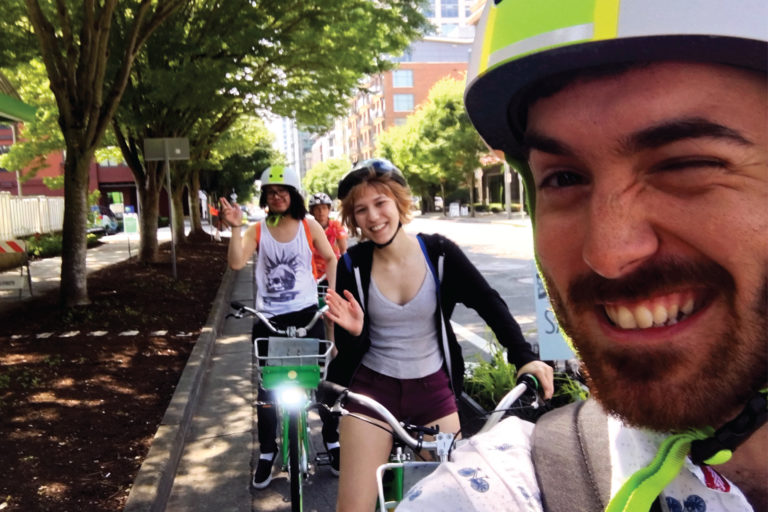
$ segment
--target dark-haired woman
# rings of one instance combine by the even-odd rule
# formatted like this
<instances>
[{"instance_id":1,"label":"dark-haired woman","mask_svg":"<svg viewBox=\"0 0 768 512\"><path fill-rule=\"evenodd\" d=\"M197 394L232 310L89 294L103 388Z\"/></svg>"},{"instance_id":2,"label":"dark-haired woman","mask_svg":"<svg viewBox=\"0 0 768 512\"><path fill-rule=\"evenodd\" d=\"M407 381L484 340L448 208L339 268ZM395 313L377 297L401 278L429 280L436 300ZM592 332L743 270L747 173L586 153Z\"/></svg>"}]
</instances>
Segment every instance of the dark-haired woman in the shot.
<instances>
[{"instance_id":1,"label":"dark-haired woman","mask_svg":"<svg viewBox=\"0 0 768 512\"><path fill-rule=\"evenodd\" d=\"M271 323L280 328L305 325L313 318L318 306L317 289L312 263L312 248L325 259L327 279L332 287L336 276L336 258L321 226L313 219L306 217L306 208L300 192L300 179L293 169L280 166L273 166L264 171L261 178L262 185L261 206L268 206L268 216L259 223L252 225L241 235L242 212L239 206L221 199L224 220L233 228L228 251L229 266L236 270L244 267L254 252L257 251L256 272L256 308L270 318ZM253 476L252 485L258 489L266 488L272 478L272 469L277 453L277 415L273 406L258 405L257 410L257 425L260 448L259 462ZM323 436L329 454L332 472L338 476L339 458L339 445L335 419L324 414ZM259 402L264 403L275 403L273 393L259 386ZM255 338L268 337L271 333L266 326L256 323L252 332ZM323 322L318 322L308 334L309 337L324 338Z\"/></svg>"}]
</instances>

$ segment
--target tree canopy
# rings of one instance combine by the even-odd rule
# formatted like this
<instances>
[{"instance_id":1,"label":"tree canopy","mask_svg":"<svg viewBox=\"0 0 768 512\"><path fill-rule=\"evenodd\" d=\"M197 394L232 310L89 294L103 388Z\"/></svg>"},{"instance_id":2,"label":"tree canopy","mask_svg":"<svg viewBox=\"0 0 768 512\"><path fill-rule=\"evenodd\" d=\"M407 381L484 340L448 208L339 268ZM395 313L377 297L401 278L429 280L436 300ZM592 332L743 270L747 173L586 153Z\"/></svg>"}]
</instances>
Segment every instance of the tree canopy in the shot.
<instances>
[{"instance_id":1,"label":"tree canopy","mask_svg":"<svg viewBox=\"0 0 768 512\"><path fill-rule=\"evenodd\" d=\"M431 89L425 102L409 117L404 125L391 128L378 138L379 152L403 170L413 191L431 202L433 196L439 191L444 198L449 193L463 186L472 190L474 170L481 166L480 157L489 152L470 122L463 105L464 80L447 77L437 82Z\"/></svg>"},{"instance_id":2,"label":"tree canopy","mask_svg":"<svg viewBox=\"0 0 768 512\"><path fill-rule=\"evenodd\" d=\"M215 142L242 114L267 112L294 118L302 127L324 127L347 107L347 101L362 77L391 67L391 56L399 53L428 26L419 9L421 0L221 0L214 2L199 0L101 0L97 2L8 0L0 17L5 39L12 44L0 51L0 66L12 68L38 54L45 67L58 110L57 119L66 150L64 166L65 202L62 265L61 298L65 307L88 303L85 266L85 230L87 210L88 166L111 123L128 165L143 172L136 174L138 188L159 187L163 177L154 164L145 166L140 149L145 137L189 136L194 154L188 165L179 165L174 181L174 202L187 181L193 181L212 153ZM127 107L114 116L122 99Z\"/></svg>"},{"instance_id":3,"label":"tree canopy","mask_svg":"<svg viewBox=\"0 0 768 512\"><path fill-rule=\"evenodd\" d=\"M345 157L335 158L316 165L309 170L305 176L303 184L306 191L310 194L324 192L334 199L337 195L339 182L344 174L349 171L351 167L349 159Z\"/></svg>"}]
</instances>

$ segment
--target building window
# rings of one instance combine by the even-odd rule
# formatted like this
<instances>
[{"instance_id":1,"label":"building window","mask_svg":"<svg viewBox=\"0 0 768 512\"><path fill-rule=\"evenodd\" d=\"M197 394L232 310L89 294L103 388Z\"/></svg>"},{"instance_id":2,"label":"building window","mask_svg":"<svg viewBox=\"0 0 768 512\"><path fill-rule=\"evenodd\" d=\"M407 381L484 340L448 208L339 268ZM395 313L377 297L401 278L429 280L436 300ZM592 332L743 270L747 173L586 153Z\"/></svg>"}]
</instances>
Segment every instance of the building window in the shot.
<instances>
[{"instance_id":1,"label":"building window","mask_svg":"<svg viewBox=\"0 0 768 512\"><path fill-rule=\"evenodd\" d=\"M442 17L459 17L458 0L442 0L441 5L441 13Z\"/></svg>"},{"instance_id":2,"label":"building window","mask_svg":"<svg viewBox=\"0 0 768 512\"><path fill-rule=\"evenodd\" d=\"M409 69L403 69L401 70L394 70L392 73L393 87L413 87L413 71Z\"/></svg>"},{"instance_id":3,"label":"building window","mask_svg":"<svg viewBox=\"0 0 768 512\"><path fill-rule=\"evenodd\" d=\"M446 37L444 36L449 36L451 33L457 29L458 25L454 23L449 23L447 24L441 24L440 29L440 35Z\"/></svg>"},{"instance_id":4,"label":"building window","mask_svg":"<svg viewBox=\"0 0 768 512\"><path fill-rule=\"evenodd\" d=\"M413 111L414 107L414 94L393 94L393 102L394 112L409 112Z\"/></svg>"},{"instance_id":5,"label":"building window","mask_svg":"<svg viewBox=\"0 0 768 512\"><path fill-rule=\"evenodd\" d=\"M403 117L399 117L394 119L394 125L397 126L401 126L407 123L407 118Z\"/></svg>"}]
</instances>

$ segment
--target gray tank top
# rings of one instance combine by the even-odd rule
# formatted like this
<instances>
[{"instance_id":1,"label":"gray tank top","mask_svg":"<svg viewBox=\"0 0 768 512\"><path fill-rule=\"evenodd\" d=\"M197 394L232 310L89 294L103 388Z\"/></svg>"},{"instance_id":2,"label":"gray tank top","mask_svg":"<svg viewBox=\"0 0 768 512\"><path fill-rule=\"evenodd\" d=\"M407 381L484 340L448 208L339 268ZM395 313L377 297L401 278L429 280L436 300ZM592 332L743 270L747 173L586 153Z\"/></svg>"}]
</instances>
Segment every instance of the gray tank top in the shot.
<instances>
[{"instance_id":1,"label":"gray tank top","mask_svg":"<svg viewBox=\"0 0 768 512\"><path fill-rule=\"evenodd\" d=\"M368 312L370 317L369 337L372 345L361 361L365 366L377 372L394 378L403 379L421 378L435 373L442 367L443 359L439 349L437 331L434 320L435 309L437 308L435 283L428 267L423 282L415 297L402 306L386 298L377 287L373 278L369 282Z\"/></svg>"}]
</instances>

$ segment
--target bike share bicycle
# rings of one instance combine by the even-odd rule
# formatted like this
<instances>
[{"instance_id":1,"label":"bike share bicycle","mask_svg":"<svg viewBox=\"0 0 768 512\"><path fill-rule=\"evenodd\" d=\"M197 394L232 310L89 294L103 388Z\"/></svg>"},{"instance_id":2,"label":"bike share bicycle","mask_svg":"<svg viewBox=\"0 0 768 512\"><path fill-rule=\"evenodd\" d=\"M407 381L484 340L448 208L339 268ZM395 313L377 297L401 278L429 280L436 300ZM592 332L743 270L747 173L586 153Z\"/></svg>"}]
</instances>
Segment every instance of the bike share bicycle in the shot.
<instances>
[{"instance_id":1,"label":"bike share bicycle","mask_svg":"<svg viewBox=\"0 0 768 512\"><path fill-rule=\"evenodd\" d=\"M435 467L443 463L448 462L455 447L466 440L459 438L459 433L440 432L439 427L433 428L413 425L398 421L392 413L383 405L371 398L330 382L325 381L320 384L320 388L338 396L330 411L337 416L350 416L374 424L367 419L344 409L345 402L353 402L374 412L392 428L393 446L389 463L379 466L376 473L379 505L380 512L386 512L395 508L404 499L404 488L405 468ZM494 410L489 415L478 435L488 431L508 413L513 414L539 406L538 394L539 388L538 380L531 374L522 374L518 380L518 384L503 397ZM424 451L430 452L435 460L413 461L413 455L421 457ZM478 488L486 485L482 478L474 477ZM425 436L433 437L433 440L425 440ZM411 449L411 453L405 453L405 448Z\"/></svg>"},{"instance_id":2,"label":"bike share bicycle","mask_svg":"<svg viewBox=\"0 0 768 512\"><path fill-rule=\"evenodd\" d=\"M254 316L276 336L253 338L254 350L261 385L265 390L275 390L275 402L257 402L258 406L278 407L280 421L282 469L289 472L291 510L295 512L303 510L303 480L308 478L310 467L309 461L310 445L308 429L308 410L316 406L314 395L319 383L325 378L325 373L333 348L332 341L306 336L322 316L327 307L319 308L308 324L302 327L290 326L279 328L260 312L237 302L230 303L235 312L229 315L238 318Z\"/></svg>"}]
</instances>

